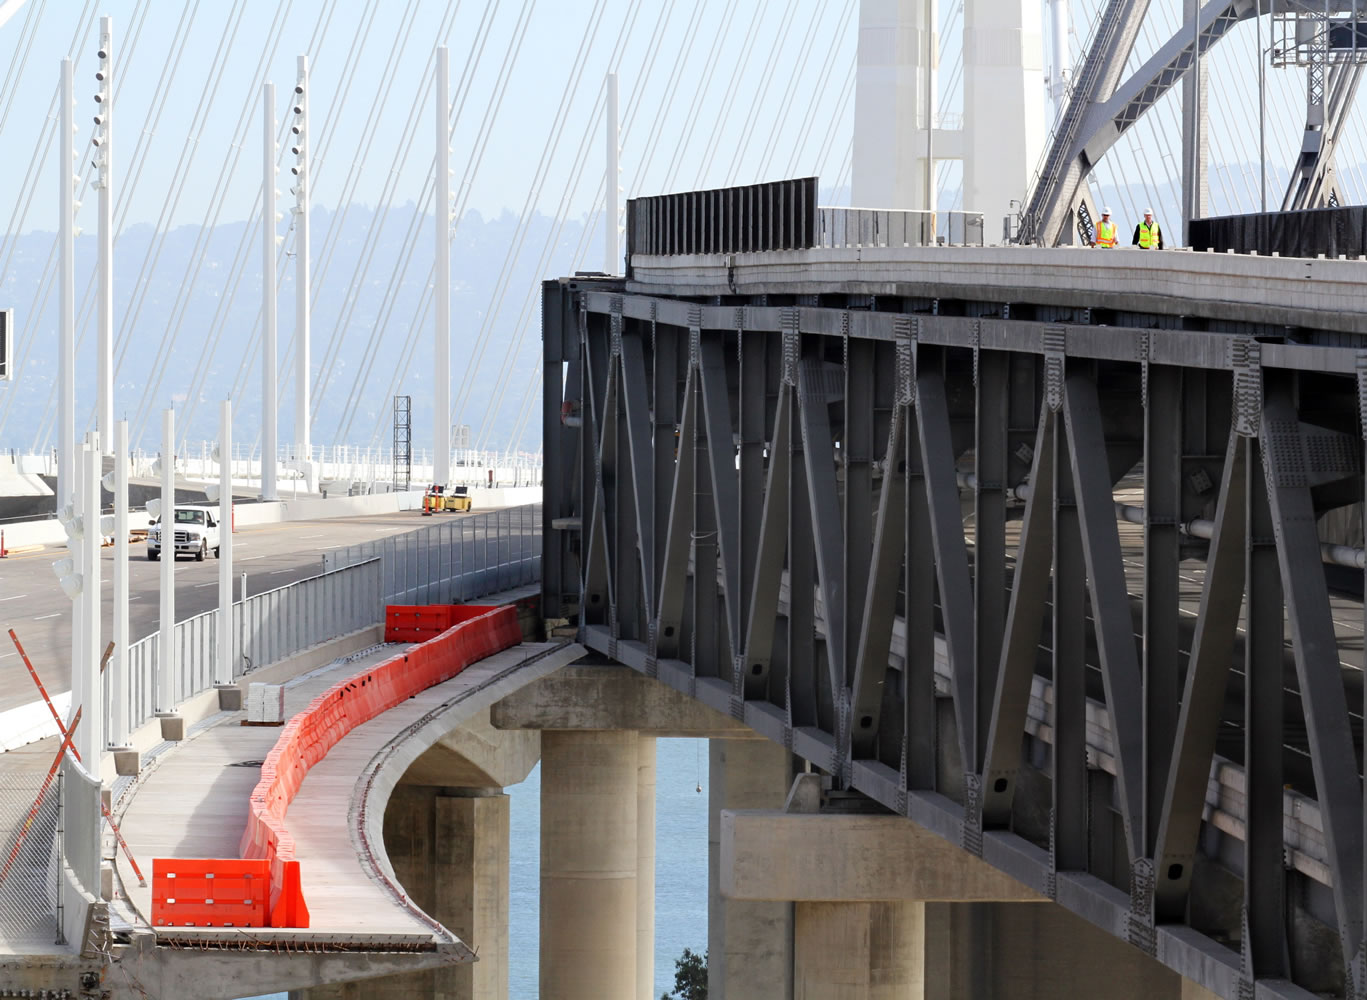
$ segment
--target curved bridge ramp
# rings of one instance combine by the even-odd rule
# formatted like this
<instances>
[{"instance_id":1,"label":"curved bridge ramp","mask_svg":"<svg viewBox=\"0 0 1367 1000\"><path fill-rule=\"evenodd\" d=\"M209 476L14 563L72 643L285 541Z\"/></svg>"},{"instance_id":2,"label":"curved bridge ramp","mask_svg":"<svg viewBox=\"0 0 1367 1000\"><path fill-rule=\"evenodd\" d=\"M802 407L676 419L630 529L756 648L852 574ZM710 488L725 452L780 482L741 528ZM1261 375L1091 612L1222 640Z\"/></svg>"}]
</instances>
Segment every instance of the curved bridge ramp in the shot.
<instances>
[{"instance_id":1,"label":"curved bridge ramp","mask_svg":"<svg viewBox=\"0 0 1367 1000\"><path fill-rule=\"evenodd\" d=\"M388 796L410 763L433 743L503 697L583 656L583 648L570 643L520 643L468 666L457 675L401 701L342 736L308 771L284 814L309 915L307 927L157 927L152 919L152 878L142 887L123 856L119 860L115 890L135 944L113 975L127 976L149 995L227 998L473 961L476 956L466 944L408 900L385 853L381 830ZM153 858L238 858L252 798L266 762L282 733L281 727L244 726L245 712L224 712L157 757L117 805L125 838L145 870ZM341 681L358 681L387 660L417 646L389 643L296 678L286 686L286 717L299 713Z\"/></svg>"}]
</instances>

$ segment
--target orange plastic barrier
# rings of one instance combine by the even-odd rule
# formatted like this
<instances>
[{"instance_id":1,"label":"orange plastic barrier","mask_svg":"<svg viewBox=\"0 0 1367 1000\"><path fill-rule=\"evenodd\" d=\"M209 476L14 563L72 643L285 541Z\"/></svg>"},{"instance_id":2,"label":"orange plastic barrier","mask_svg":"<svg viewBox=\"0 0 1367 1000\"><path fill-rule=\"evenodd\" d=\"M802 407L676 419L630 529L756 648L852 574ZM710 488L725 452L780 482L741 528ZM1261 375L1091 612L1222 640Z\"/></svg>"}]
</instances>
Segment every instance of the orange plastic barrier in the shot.
<instances>
[{"instance_id":1,"label":"orange plastic barrier","mask_svg":"<svg viewBox=\"0 0 1367 1000\"><path fill-rule=\"evenodd\" d=\"M337 683L314 699L305 710L288 721L262 767L261 779L251 795L247 827L241 841L241 856L266 862L270 871L269 925L273 927L309 927L309 914L303 895L295 844L285 824L286 811L312 766L318 763L347 733L421 691L454 677L467 666L523 641L514 607L445 606L444 614L466 617L407 653L397 654L360 675Z\"/></svg>"},{"instance_id":2,"label":"orange plastic barrier","mask_svg":"<svg viewBox=\"0 0 1367 1000\"><path fill-rule=\"evenodd\" d=\"M262 927L267 925L267 902L271 889L270 865L265 859L198 859L158 858L153 860L152 903L152 922L154 926L237 927Z\"/></svg>"},{"instance_id":3,"label":"orange plastic barrier","mask_svg":"<svg viewBox=\"0 0 1367 1000\"><path fill-rule=\"evenodd\" d=\"M424 642L437 636L456 625L480 616L494 610L494 606L474 605L429 605L419 606L391 605L386 607L385 624L385 642Z\"/></svg>"}]
</instances>

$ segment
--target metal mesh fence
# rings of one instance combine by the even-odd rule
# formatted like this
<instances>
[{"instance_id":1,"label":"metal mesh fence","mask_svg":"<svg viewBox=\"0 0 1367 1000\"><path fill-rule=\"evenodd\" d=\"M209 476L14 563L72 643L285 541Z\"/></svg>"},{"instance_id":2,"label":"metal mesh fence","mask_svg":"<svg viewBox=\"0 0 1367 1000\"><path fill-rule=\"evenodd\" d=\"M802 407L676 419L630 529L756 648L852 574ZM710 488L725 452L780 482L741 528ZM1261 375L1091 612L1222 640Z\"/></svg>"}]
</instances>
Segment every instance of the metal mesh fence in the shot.
<instances>
[{"instance_id":1,"label":"metal mesh fence","mask_svg":"<svg viewBox=\"0 0 1367 1000\"><path fill-rule=\"evenodd\" d=\"M44 791L40 780L26 780L0 782L0 843L4 846L0 859L0 952L13 951L17 947L53 944L59 936L56 918L59 852L57 841L61 815L60 779L54 779Z\"/></svg>"}]
</instances>

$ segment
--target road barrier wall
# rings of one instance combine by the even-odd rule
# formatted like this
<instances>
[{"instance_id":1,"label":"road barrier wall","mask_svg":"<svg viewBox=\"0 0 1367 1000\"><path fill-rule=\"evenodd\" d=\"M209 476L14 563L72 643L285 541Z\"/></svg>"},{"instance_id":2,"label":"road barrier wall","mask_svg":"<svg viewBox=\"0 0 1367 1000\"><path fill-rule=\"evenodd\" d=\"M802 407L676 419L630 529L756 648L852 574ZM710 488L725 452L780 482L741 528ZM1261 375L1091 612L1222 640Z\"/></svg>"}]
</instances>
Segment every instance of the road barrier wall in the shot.
<instances>
[{"instance_id":1,"label":"road barrier wall","mask_svg":"<svg viewBox=\"0 0 1367 1000\"><path fill-rule=\"evenodd\" d=\"M478 608L480 614L450 627L439 635L364 672L333 685L288 722L263 765L260 781L251 795L247 827L241 841L242 858L268 861L271 884L269 922L272 927L309 927L309 914L301 883L300 862L285 821L288 808L307 775L347 733L421 691L454 677L471 664L522 641L514 607Z\"/></svg>"}]
</instances>

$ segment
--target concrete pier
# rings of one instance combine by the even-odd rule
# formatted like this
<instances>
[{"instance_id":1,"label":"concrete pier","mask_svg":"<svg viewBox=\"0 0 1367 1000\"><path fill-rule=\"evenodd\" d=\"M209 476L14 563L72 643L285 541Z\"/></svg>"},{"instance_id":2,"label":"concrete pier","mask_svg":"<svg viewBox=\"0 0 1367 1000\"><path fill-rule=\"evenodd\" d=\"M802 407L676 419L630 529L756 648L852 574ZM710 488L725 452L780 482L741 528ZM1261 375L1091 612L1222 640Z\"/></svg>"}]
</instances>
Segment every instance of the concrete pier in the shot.
<instances>
[{"instance_id":1,"label":"concrete pier","mask_svg":"<svg viewBox=\"0 0 1367 1000\"><path fill-rule=\"evenodd\" d=\"M709 867L708 1000L785 1000L793 995L793 905L788 899L774 900L727 899L722 895L722 810L740 808L782 809L793 777L793 756L781 746L765 741L720 739L709 740Z\"/></svg>"},{"instance_id":2,"label":"concrete pier","mask_svg":"<svg viewBox=\"0 0 1367 1000\"><path fill-rule=\"evenodd\" d=\"M480 961L292 992L291 1000L360 1000L371 997L386 1000L506 1000L508 992L509 798L498 788L442 788L419 785L399 785L391 796L385 817L385 842L396 877L415 903L479 952Z\"/></svg>"},{"instance_id":3,"label":"concrete pier","mask_svg":"<svg viewBox=\"0 0 1367 1000\"><path fill-rule=\"evenodd\" d=\"M906 1000L925 996L925 904L905 902L803 902L794 905L794 986L792 996L797 1000Z\"/></svg>"},{"instance_id":4,"label":"concrete pier","mask_svg":"<svg viewBox=\"0 0 1367 1000\"><path fill-rule=\"evenodd\" d=\"M641 734L639 738L637 765L637 849L638 853L636 963L638 1000L654 1000L654 959L656 835L656 772L657 750L655 736Z\"/></svg>"},{"instance_id":5,"label":"concrete pier","mask_svg":"<svg viewBox=\"0 0 1367 1000\"><path fill-rule=\"evenodd\" d=\"M541 810L540 989L541 1000L636 1000L638 987L636 966L638 893L638 762L640 739L636 731L547 731L542 732Z\"/></svg>"}]
</instances>

